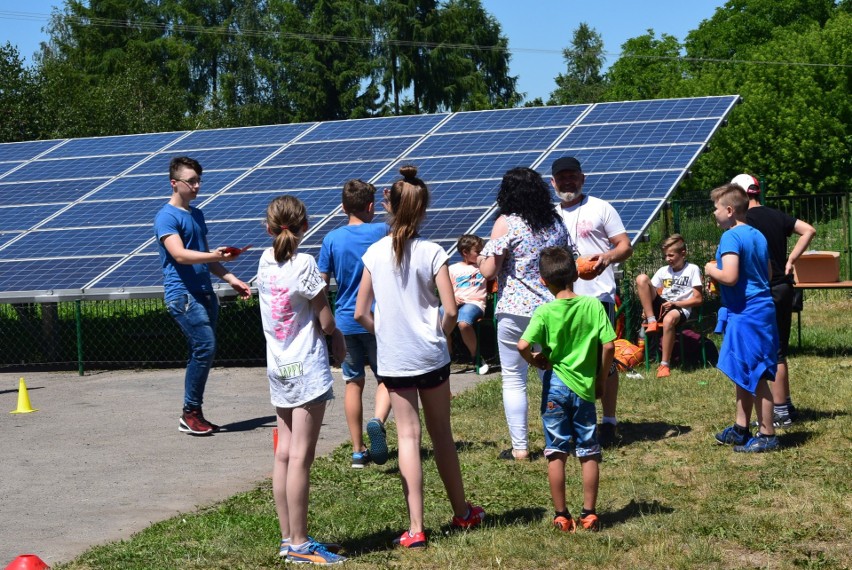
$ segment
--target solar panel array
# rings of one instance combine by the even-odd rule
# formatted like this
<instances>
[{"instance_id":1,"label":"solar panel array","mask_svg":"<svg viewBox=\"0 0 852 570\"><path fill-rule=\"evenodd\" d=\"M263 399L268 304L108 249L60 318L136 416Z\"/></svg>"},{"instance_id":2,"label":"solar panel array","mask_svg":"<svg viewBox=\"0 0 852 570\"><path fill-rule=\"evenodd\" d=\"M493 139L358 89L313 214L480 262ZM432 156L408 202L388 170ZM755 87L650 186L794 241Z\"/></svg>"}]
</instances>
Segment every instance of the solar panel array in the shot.
<instances>
[{"instance_id":1,"label":"solar panel array","mask_svg":"<svg viewBox=\"0 0 852 570\"><path fill-rule=\"evenodd\" d=\"M422 234L451 250L460 234L489 232L501 175L514 166L530 166L548 177L550 164L559 156L570 155L579 158L587 175L585 192L610 201L620 213L632 241L636 242L740 97L729 96L514 109L150 134L0 144L0 299L103 295L156 295L161 292L162 278L152 226L153 218L169 197L168 164L172 156L189 155L204 165L202 191L193 205L203 208L208 225L210 245L256 246L228 265L243 280L253 279L261 250L271 242L262 223L269 200L283 192L297 196L307 204L311 227L301 250L316 255L324 235L346 222L340 208L341 184L352 177L367 180L382 188L399 178L399 166L415 163L433 196Z\"/></svg>"}]
</instances>

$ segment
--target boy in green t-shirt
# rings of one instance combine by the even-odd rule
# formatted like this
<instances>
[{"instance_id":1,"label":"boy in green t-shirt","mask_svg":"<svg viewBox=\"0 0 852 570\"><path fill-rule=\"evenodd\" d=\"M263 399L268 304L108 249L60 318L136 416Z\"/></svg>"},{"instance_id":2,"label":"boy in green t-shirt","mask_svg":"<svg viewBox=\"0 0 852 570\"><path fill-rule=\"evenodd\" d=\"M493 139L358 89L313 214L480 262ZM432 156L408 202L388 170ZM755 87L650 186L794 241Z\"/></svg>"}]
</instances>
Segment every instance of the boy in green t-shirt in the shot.
<instances>
[{"instance_id":1,"label":"boy in green t-shirt","mask_svg":"<svg viewBox=\"0 0 852 570\"><path fill-rule=\"evenodd\" d=\"M533 366L550 371L544 375L541 410L545 443L544 453L548 461L548 477L555 510L554 525L561 530L571 532L576 529L576 523L566 507L565 478L566 459L569 454L577 455L581 465L583 484L583 507L579 520L584 529L599 531L600 523L595 512L599 480L599 466L601 450L596 431L595 387L606 380L614 355L614 340L616 336L602 304L595 298L575 295L573 285L578 276L573 256L565 247L550 247L542 250L539 262L541 279L556 299L537 308L517 346L522 357ZM531 352L534 344L542 346L542 352Z\"/></svg>"}]
</instances>

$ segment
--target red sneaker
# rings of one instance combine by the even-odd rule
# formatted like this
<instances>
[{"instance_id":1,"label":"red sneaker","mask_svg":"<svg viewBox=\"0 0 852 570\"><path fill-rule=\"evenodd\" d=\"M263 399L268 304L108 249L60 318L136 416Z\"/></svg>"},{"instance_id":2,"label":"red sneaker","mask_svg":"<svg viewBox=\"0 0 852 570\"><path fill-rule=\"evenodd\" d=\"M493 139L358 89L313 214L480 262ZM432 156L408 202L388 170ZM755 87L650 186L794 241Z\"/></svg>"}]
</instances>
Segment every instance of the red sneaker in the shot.
<instances>
[{"instance_id":1,"label":"red sneaker","mask_svg":"<svg viewBox=\"0 0 852 570\"><path fill-rule=\"evenodd\" d=\"M452 526L458 528L472 528L481 524L485 517L485 512L483 508L479 506L475 506L468 502L467 504L468 512L465 516L454 516L452 519Z\"/></svg>"},{"instance_id":2,"label":"red sneaker","mask_svg":"<svg viewBox=\"0 0 852 570\"><path fill-rule=\"evenodd\" d=\"M404 531L402 535L393 541L396 545L411 549L416 549L425 548L427 544L426 536L423 531L412 534L408 531Z\"/></svg>"},{"instance_id":3,"label":"red sneaker","mask_svg":"<svg viewBox=\"0 0 852 570\"><path fill-rule=\"evenodd\" d=\"M590 531L595 532L600 531L600 522L596 514L589 514L585 517L581 517L579 521L583 528Z\"/></svg>"},{"instance_id":4,"label":"red sneaker","mask_svg":"<svg viewBox=\"0 0 852 570\"><path fill-rule=\"evenodd\" d=\"M553 525L560 530L564 532L574 533L576 530L576 521L571 517L567 517L560 515L554 517L553 521Z\"/></svg>"},{"instance_id":5,"label":"red sneaker","mask_svg":"<svg viewBox=\"0 0 852 570\"><path fill-rule=\"evenodd\" d=\"M656 374L656 378L662 378L669 377L671 373L670 371L670 367L666 365L660 365L657 370Z\"/></svg>"},{"instance_id":6,"label":"red sneaker","mask_svg":"<svg viewBox=\"0 0 852 570\"><path fill-rule=\"evenodd\" d=\"M204 418L200 408L194 409L185 409L179 421L179 431L193 435L207 435L213 433L215 427L208 423Z\"/></svg>"}]
</instances>

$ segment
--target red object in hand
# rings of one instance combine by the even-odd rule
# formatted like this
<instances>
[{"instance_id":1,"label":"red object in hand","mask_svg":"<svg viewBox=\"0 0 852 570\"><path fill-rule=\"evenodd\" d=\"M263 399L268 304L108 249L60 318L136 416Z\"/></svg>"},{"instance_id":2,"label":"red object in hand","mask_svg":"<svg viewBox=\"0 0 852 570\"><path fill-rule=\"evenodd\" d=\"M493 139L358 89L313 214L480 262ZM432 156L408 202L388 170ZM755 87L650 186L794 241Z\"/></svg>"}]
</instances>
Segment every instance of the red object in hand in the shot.
<instances>
[{"instance_id":1,"label":"red object in hand","mask_svg":"<svg viewBox=\"0 0 852 570\"><path fill-rule=\"evenodd\" d=\"M250 244L242 248L235 247L229 246L224 248L224 253L232 255L237 255L242 253L254 246Z\"/></svg>"},{"instance_id":2,"label":"red object in hand","mask_svg":"<svg viewBox=\"0 0 852 570\"><path fill-rule=\"evenodd\" d=\"M588 257L579 257L576 261L576 263L578 274L581 279L588 280L594 279L598 274L595 268L597 261Z\"/></svg>"}]
</instances>

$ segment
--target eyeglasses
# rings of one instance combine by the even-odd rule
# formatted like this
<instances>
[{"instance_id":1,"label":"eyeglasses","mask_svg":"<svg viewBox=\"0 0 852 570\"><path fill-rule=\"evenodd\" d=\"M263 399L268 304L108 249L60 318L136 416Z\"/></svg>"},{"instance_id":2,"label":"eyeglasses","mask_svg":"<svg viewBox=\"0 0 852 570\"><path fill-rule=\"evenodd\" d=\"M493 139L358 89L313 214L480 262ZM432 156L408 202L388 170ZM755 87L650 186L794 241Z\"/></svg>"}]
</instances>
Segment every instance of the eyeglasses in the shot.
<instances>
[{"instance_id":1,"label":"eyeglasses","mask_svg":"<svg viewBox=\"0 0 852 570\"><path fill-rule=\"evenodd\" d=\"M175 179L175 181L180 182L182 182L190 186L200 185L202 183L202 179L199 177L200 178L182 179Z\"/></svg>"}]
</instances>

